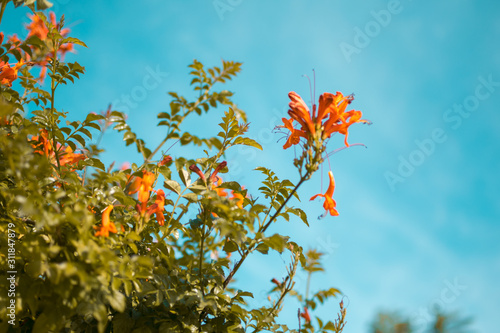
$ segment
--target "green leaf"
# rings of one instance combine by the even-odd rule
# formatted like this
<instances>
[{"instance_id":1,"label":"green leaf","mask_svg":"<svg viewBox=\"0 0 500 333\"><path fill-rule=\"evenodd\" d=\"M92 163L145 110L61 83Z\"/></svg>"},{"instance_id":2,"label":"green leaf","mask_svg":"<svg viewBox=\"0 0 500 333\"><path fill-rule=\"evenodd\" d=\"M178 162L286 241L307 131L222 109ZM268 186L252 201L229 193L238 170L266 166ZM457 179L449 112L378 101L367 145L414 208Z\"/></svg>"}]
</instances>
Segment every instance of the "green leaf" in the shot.
<instances>
[{"instance_id":1,"label":"green leaf","mask_svg":"<svg viewBox=\"0 0 500 333\"><path fill-rule=\"evenodd\" d=\"M193 193L186 193L188 194L184 194L182 197L186 199L191 202L196 202L198 201L198 197L197 194Z\"/></svg>"},{"instance_id":2,"label":"green leaf","mask_svg":"<svg viewBox=\"0 0 500 333\"><path fill-rule=\"evenodd\" d=\"M287 212L289 212L301 218L302 221L309 227L307 215L306 214L302 209L298 208L292 208L287 210Z\"/></svg>"},{"instance_id":3,"label":"green leaf","mask_svg":"<svg viewBox=\"0 0 500 333\"><path fill-rule=\"evenodd\" d=\"M94 121L103 120L106 118L102 115L94 113L90 113L86 115L85 123L89 123Z\"/></svg>"},{"instance_id":4,"label":"green leaf","mask_svg":"<svg viewBox=\"0 0 500 333\"><path fill-rule=\"evenodd\" d=\"M183 168L182 167L179 171L179 175L181 180L185 186L189 186L191 182L190 175L190 173L186 170Z\"/></svg>"},{"instance_id":5,"label":"green leaf","mask_svg":"<svg viewBox=\"0 0 500 333\"><path fill-rule=\"evenodd\" d=\"M250 138L239 137L235 139L233 143L235 145L244 145L254 147L260 150L263 150L262 146L257 142L254 140Z\"/></svg>"},{"instance_id":6,"label":"green leaf","mask_svg":"<svg viewBox=\"0 0 500 333\"><path fill-rule=\"evenodd\" d=\"M117 291L113 290L111 296L110 294L107 298L110 304L113 308L119 312L123 312L125 310L126 304L126 300L125 296L121 293Z\"/></svg>"},{"instance_id":7,"label":"green leaf","mask_svg":"<svg viewBox=\"0 0 500 333\"><path fill-rule=\"evenodd\" d=\"M270 237L265 238L263 241L268 247L273 249L279 252L280 253L282 253L285 248L289 238L288 236L283 236L279 234L275 234Z\"/></svg>"},{"instance_id":8,"label":"green leaf","mask_svg":"<svg viewBox=\"0 0 500 333\"><path fill-rule=\"evenodd\" d=\"M78 134L73 134L70 138L76 140L83 148L85 145L85 139L81 136Z\"/></svg>"},{"instance_id":9,"label":"green leaf","mask_svg":"<svg viewBox=\"0 0 500 333\"><path fill-rule=\"evenodd\" d=\"M256 248L256 250L260 252L260 253L267 254L268 254L269 248L269 246L268 245L264 243L260 243Z\"/></svg>"},{"instance_id":10,"label":"green leaf","mask_svg":"<svg viewBox=\"0 0 500 333\"><path fill-rule=\"evenodd\" d=\"M83 46L87 48L87 45L82 41L76 38L72 37L66 37L59 42L64 43L72 43L78 45Z\"/></svg>"},{"instance_id":11,"label":"green leaf","mask_svg":"<svg viewBox=\"0 0 500 333\"><path fill-rule=\"evenodd\" d=\"M234 181L228 181L230 182L225 182L218 186L216 187L221 188L223 188L230 189L241 193L242 189L239 183Z\"/></svg>"},{"instance_id":12,"label":"green leaf","mask_svg":"<svg viewBox=\"0 0 500 333\"><path fill-rule=\"evenodd\" d=\"M92 135L89 130L83 127L78 131L84 134L90 139L92 139Z\"/></svg>"},{"instance_id":13,"label":"green leaf","mask_svg":"<svg viewBox=\"0 0 500 333\"><path fill-rule=\"evenodd\" d=\"M164 187L178 194L182 193L181 192L181 188L180 184L173 180L165 180L164 185Z\"/></svg>"},{"instance_id":14,"label":"green leaf","mask_svg":"<svg viewBox=\"0 0 500 333\"><path fill-rule=\"evenodd\" d=\"M223 250L227 253L229 253L234 252L238 250L238 246L234 241L230 240L227 240L223 248Z\"/></svg>"}]
</instances>

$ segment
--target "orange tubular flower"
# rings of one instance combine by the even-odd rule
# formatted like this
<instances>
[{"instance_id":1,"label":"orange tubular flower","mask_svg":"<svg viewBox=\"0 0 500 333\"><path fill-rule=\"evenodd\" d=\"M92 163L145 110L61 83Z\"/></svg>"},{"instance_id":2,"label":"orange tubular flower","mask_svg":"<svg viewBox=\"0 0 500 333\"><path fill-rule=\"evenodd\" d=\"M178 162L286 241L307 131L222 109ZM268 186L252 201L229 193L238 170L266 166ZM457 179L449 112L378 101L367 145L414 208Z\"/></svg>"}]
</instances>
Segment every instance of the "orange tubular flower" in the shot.
<instances>
[{"instance_id":1,"label":"orange tubular flower","mask_svg":"<svg viewBox=\"0 0 500 333\"><path fill-rule=\"evenodd\" d=\"M74 45L71 43L65 43L60 46L58 51L60 52L61 56L61 60L64 60L64 58L67 52L76 53L75 48L74 50Z\"/></svg>"},{"instance_id":2,"label":"orange tubular flower","mask_svg":"<svg viewBox=\"0 0 500 333\"><path fill-rule=\"evenodd\" d=\"M28 37L35 36L36 36L42 40L46 40L48 33L48 29L45 24L39 16L35 14L36 15L29 16L32 21L26 28L29 30Z\"/></svg>"},{"instance_id":3,"label":"orange tubular flower","mask_svg":"<svg viewBox=\"0 0 500 333\"><path fill-rule=\"evenodd\" d=\"M236 193L233 191L231 191L232 198L231 196L230 199L232 199L236 200L236 205L241 209L243 209L244 197L240 193ZM242 189L244 189L243 187Z\"/></svg>"},{"instance_id":4,"label":"orange tubular flower","mask_svg":"<svg viewBox=\"0 0 500 333\"><path fill-rule=\"evenodd\" d=\"M138 200L142 203L148 202L150 191L152 191L152 186L155 180L155 176L154 173L145 171L144 170L144 174L142 178L142 182L140 187L139 189Z\"/></svg>"},{"instance_id":5,"label":"orange tubular flower","mask_svg":"<svg viewBox=\"0 0 500 333\"><path fill-rule=\"evenodd\" d=\"M164 224L165 219L163 211L164 211L165 198L165 194L163 190L161 190L161 189L157 191L157 195L155 201L155 203L153 204L145 211L141 206L137 205L137 209L141 215L141 216L145 214L146 218L146 220L149 220L150 215L154 213L156 214L156 217L158 222L160 226L163 226Z\"/></svg>"},{"instance_id":6,"label":"orange tubular flower","mask_svg":"<svg viewBox=\"0 0 500 333\"><path fill-rule=\"evenodd\" d=\"M83 160L87 157L83 154L74 153L72 149L68 146L65 150L60 159L60 165L62 166L68 164L75 164L79 162L81 160Z\"/></svg>"},{"instance_id":7,"label":"orange tubular flower","mask_svg":"<svg viewBox=\"0 0 500 333\"><path fill-rule=\"evenodd\" d=\"M212 184L212 189L216 191L218 196L224 197L228 195L226 191L226 189L222 188L217 188L223 183L222 178L217 176L217 180L216 182Z\"/></svg>"},{"instance_id":8,"label":"orange tubular flower","mask_svg":"<svg viewBox=\"0 0 500 333\"><path fill-rule=\"evenodd\" d=\"M206 183L206 178L205 176L199 168L194 164L193 164L189 166L189 169L194 172Z\"/></svg>"},{"instance_id":9,"label":"orange tubular flower","mask_svg":"<svg viewBox=\"0 0 500 333\"><path fill-rule=\"evenodd\" d=\"M39 136L35 136L30 140L39 142L33 146L35 153L39 153L48 157L52 164L56 164L56 155L52 145L48 137L48 131L44 129L41 132ZM59 164L62 166L75 164L82 160L86 159L87 156L83 154L75 153L73 151L69 146L62 150L60 144L58 144Z\"/></svg>"},{"instance_id":10,"label":"orange tubular flower","mask_svg":"<svg viewBox=\"0 0 500 333\"><path fill-rule=\"evenodd\" d=\"M155 204L157 207L155 212L158 223L160 226L164 226L164 223L165 219L163 211L164 211L165 198L165 194L163 190L161 189L157 191L157 196L155 202Z\"/></svg>"},{"instance_id":11,"label":"orange tubular flower","mask_svg":"<svg viewBox=\"0 0 500 333\"><path fill-rule=\"evenodd\" d=\"M329 186L325 194L317 194L310 198L310 200L314 200L316 197L320 196L325 198L325 201L323 206L325 210L329 212L331 216L338 216L339 214L336 209L336 203L334 199L332 198L335 187L335 183L334 179L333 174L330 170L328 174L330 181Z\"/></svg>"},{"instance_id":12,"label":"orange tubular flower","mask_svg":"<svg viewBox=\"0 0 500 333\"><path fill-rule=\"evenodd\" d=\"M300 317L304 318L308 324L311 320L311 318L307 307L304 307L304 312L301 312Z\"/></svg>"},{"instance_id":13,"label":"orange tubular flower","mask_svg":"<svg viewBox=\"0 0 500 333\"><path fill-rule=\"evenodd\" d=\"M292 100L289 104L290 109L288 112L289 115L301 125L303 130L309 133L314 136L315 132L315 124L314 124L309 110L307 106L300 96L294 92L290 92L288 96Z\"/></svg>"},{"instance_id":14,"label":"orange tubular flower","mask_svg":"<svg viewBox=\"0 0 500 333\"><path fill-rule=\"evenodd\" d=\"M218 179L218 175L217 177L218 172L227 166L227 162L225 160L218 165L212 173L210 177L210 180L213 184L217 182L219 178Z\"/></svg>"},{"instance_id":15,"label":"orange tubular flower","mask_svg":"<svg viewBox=\"0 0 500 333\"><path fill-rule=\"evenodd\" d=\"M12 86L12 82L17 79L18 75L17 74L21 66L23 66L25 63L23 59L22 59L13 67L9 67L11 66L7 63L2 62L4 61L0 61L0 84L10 87Z\"/></svg>"},{"instance_id":16,"label":"orange tubular flower","mask_svg":"<svg viewBox=\"0 0 500 333\"><path fill-rule=\"evenodd\" d=\"M95 233L95 237L100 236L109 237L109 232L116 233L118 232L114 223L110 221L110 214L113 209L113 205L109 205L103 212L102 214L102 218L101 229Z\"/></svg>"},{"instance_id":17,"label":"orange tubular flower","mask_svg":"<svg viewBox=\"0 0 500 333\"><path fill-rule=\"evenodd\" d=\"M0 46L3 42L4 36L4 33L2 32L0 32Z\"/></svg>"},{"instance_id":18,"label":"orange tubular flower","mask_svg":"<svg viewBox=\"0 0 500 333\"><path fill-rule=\"evenodd\" d=\"M307 136L305 132L294 128L292 123L293 119L287 120L289 119L283 118L282 119L284 125L291 133L288 138L284 146L283 145L283 149L286 149L290 147L299 143L300 141L300 137L303 137L307 139Z\"/></svg>"},{"instance_id":19,"label":"orange tubular flower","mask_svg":"<svg viewBox=\"0 0 500 333\"><path fill-rule=\"evenodd\" d=\"M31 139L34 141L38 141L37 145L33 145L33 148L35 148L35 152L46 156L49 157L52 152L52 146L48 138L48 131L44 129L41 131L39 136L35 136ZM39 149L41 148L42 150Z\"/></svg>"},{"instance_id":20,"label":"orange tubular flower","mask_svg":"<svg viewBox=\"0 0 500 333\"><path fill-rule=\"evenodd\" d=\"M275 278L274 278L270 281L275 284L279 287L281 287L281 283Z\"/></svg>"},{"instance_id":21,"label":"orange tubular flower","mask_svg":"<svg viewBox=\"0 0 500 333\"><path fill-rule=\"evenodd\" d=\"M339 92L335 94L329 93L324 93L320 96L318 109L315 104L311 113L307 106L300 96L294 92L290 92L288 97L292 100L289 104L290 109L288 113L292 118L288 120L283 118L284 125L291 133L283 147L285 149L300 142L300 138L303 137L307 139L314 138L317 131L322 131L321 139L324 140L330 137L332 133L337 132L346 136L345 141L346 146L350 146L347 142L348 131L348 127L355 123L369 123L369 121L360 119L362 115L361 111L352 111L345 112L346 108L354 99L352 95L346 96ZM301 126L300 130L294 128L292 123L295 119Z\"/></svg>"},{"instance_id":22,"label":"orange tubular flower","mask_svg":"<svg viewBox=\"0 0 500 333\"><path fill-rule=\"evenodd\" d=\"M160 166L164 166L168 164L172 161L172 157L170 155L166 155L166 157L165 155L161 161L160 161L158 165Z\"/></svg>"},{"instance_id":23,"label":"orange tubular flower","mask_svg":"<svg viewBox=\"0 0 500 333\"><path fill-rule=\"evenodd\" d=\"M14 34L10 36L9 37L7 41L12 44L16 44L16 45L21 43L20 39L17 36L17 34Z\"/></svg>"},{"instance_id":24,"label":"orange tubular flower","mask_svg":"<svg viewBox=\"0 0 500 333\"><path fill-rule=\"evenodd\" d=\"M340 124L336 124L331 126L330 130L332 133L335 132L345 135L345 139L344 142L347 147L350 147L347 141L348 137L348 130L349 126L355 123L369 123L369 121L362 119L360 119L362 115L361 111L356 111L352 110L347 112L346 112L339 118L341 122Z\"/></svg>"},{"instance_id":25,"label":"orange tubular flower","mask_svg":"<svg viewBox=\"0 0 500 333\"><path fill-rule=\"evenodd\" d=\"M330 137L332 133L337 132L346 136L344 142L346 146L350 145L347 143L348 129L349 126L355 123L369 123L369 121L361 119L362 113L361 111L356 111L352 110L347 112L345 112L347 106L351 103L354 98L350 95L345 97L339 91L333 97L333 102L328 108L329 118L324 124L323 140Z\"/></svg>"},{"instance_id":26,"label":"orange tubular flower","mask_svg":"<svg viewBox=\"0 0 500 333\"><path fill-rule=\"evenodd\" d=\"M137 192L138 192L142 182L142 178L138 177L135 177L131 175L128 175L129 182L126 187L126 191L128 195L131 195ZM133 180L131 182L130 179L132 176Z\"/></svg>"},{"instance_id":27,"label":"orange tubular flower","mask_svg":"<svg viewBox=\"0 0 500 333\"><path fill-rule=\"evenodd\" d=\"M138 200L141 202L140 211L145 212L147 202L149 198L150 193L153 189L152 186L155 180L155 176L154 173L143 170L143 174L142 178L140 177L135 177L133 181L129 183L126 190L129 195L139 192L138 195Z\"/></svg>"}]
</instances>

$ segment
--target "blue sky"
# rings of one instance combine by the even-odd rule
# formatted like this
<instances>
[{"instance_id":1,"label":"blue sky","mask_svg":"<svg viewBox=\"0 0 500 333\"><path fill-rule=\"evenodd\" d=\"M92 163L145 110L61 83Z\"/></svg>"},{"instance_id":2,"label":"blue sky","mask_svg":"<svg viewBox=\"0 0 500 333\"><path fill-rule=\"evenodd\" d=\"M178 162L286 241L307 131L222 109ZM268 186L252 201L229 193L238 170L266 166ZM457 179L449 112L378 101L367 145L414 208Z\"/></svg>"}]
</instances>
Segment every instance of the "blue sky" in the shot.
<instances>
[{"instance_id":1,"label":"blue sky","mask_svg":"<svg viewBox=\"0 0 500 333\"><path fill-rule=\"evenodd\" d=\"M493 332L498 328L500 257L500 198L499 115L500 91L500 4L495 1L340 1L263 1L235 0L205 1L65 1L55 1L55 13L65 15L74 35L87 43L89 49L81 48L67 60L76 60L86 67L86 75L75 85L60 91L59 106L76 118L88 112L104 110L110 102L122 107L127 106L122 95L137 94L127 111L132 128L153 147L164 137L161 128L155 128L157 112L168 110L169 98L165 91L176 91L190 96L187 65L196 58L207 66L220 65L220 58L243 62L243 71L229 86L239 107L247 112L251 125L250 136L262 143L264 150L255 154L236 149L228 155L229 177L237 180L257 196L261 175L252 168L262 165L272 168L281 177L296 181L298 176L292 166L293 149L283 151L280 136L270 132L286 113L289 91L296 91L309 103L309 83L302 75L316 72L316 97L325 92L355 93L356 98L351 106L373 122L372 126L354 125L350 131L350 143L363 142L368 148L354 147L331 156L330 163L337 182L335 197L340 216L315 220L323 212L321 202L307 201L322 186L319 173L300 189L301 205L309 215L311 228L307 228L298 220L275 224L272 231L288 233L296 241L324 252L326 272L313 280L313 289L335 286L341 289L348 300L346 333L366 332L369 324L378 310L399 310L419 323L427 321L425 314L437 303L446 311L457 311L475 319L474 328L481 332ZM256 255L245 263L238 282L255 292L255 305L265 301L270 278L284 276L286 255ZM108 133L104 141L107 163L138 160L134 149L122 148L121 135ZM184 127L208 137L218 122L220 113L194 119ZM13 11L9 5L1 27L5 31L19 31L19 22L28 22L24 9ZM288 302L282 314L282 322L296 326L297 303ZM158 73L157 87L137 96L146 75L152 71ZM325 317L336 318L337 304L331 303L316 312ZM178 146L169 151L173 156L194 154L196 150L183 150ZM332 150L342 145L342 138L336 137L329 143ZM299 275L298 287L304 286L303 276ZM329 167L325 162L324 177Z\"/></svg>"}]
</instances>

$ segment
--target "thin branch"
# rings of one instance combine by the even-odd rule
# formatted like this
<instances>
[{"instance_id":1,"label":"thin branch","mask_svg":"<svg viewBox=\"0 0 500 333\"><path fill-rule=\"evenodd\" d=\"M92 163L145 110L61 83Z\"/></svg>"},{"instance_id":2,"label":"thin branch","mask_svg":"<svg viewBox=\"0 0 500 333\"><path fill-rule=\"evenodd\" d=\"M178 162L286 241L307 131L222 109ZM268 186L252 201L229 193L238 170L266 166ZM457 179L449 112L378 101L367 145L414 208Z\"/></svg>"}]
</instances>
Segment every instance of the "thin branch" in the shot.
<instances>
[{"instance_id":1,"label":"thin branch","mask_svg":"<svg viewBox=\"0 0 500 333\"><path fill-rule=\"evenodd\" d=\"M301 177L298 183L283 203L278 209L268 222L263 226L259 232L264 233L271 224L278 216L287 203L306 179L308 179L308 173ZM224 281L223 285L223 289L225 289L236 273L248 255L248 254L252 252L256 245L252 244L246 251L240 259L235 265L233 269Z\"/></svg>"}]
</instances>

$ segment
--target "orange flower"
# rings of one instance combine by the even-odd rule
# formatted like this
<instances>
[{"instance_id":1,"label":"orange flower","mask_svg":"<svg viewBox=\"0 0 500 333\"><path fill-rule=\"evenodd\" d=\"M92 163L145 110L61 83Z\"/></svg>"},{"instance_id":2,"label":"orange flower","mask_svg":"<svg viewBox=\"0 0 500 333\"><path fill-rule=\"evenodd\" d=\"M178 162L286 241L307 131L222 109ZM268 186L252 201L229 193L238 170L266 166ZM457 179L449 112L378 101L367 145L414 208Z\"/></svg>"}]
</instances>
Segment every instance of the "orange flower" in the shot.
<instances>
[{"instance_id":1,"label":"orange flower","mask_svg":"<svg viewBox=\"0 0 500 333\"><path fill-rule=\"evenodd\" d=\"M113 209L113 205L109 205L103 212L102 214L102 218L101 229L95 233L95 237L100 236L109 237L109 232L116 233L118 232L114 223L110 221L110 214ZM96 228L97 230L97 227L93 227Z\"/></svg>"},{"instance_id":2,"label":"orange flower","mask_svg":"<svg viewBox=\"0 0 500 333\"><path fill-rule=\"evenodd\" d=\"M46 40L49 31L42 19L37 15L35 14L36 15L29 16L32 21L26 28L29 30L28 37L35 36L36 36L42 40Z\"/></svg>"},{"instance_id":3,"label":"orange flower","mask_svg":"<svg viewBox=\"0 0 500 333\"><path fill-rule=\"evenodd\" d=\"M288 96L292 100L289 104L290 109L288 112L289 115L301 125L303 130L309 133L314 136L315 132L315 125L312 120L310 112L306 104L298 94L294 92L290 92Z\"/></svg>"},{"instance_id":4,"label":"orange flower","mask_svg":"<svg viewBox=\"0 0 500 333\"><path fill-rule=\"evenodd\" d=\"M275 284L279 287L281 287L281 283L275 278L274 278L270 281Z\"/></svg>"},{"instance_id":5,"label":"orange flower","mask_svg":"<svg viewBox=\"0 0 500 333\"><path fill-rule=\"evenodd\" d=\"M87 157L83 154L74 153L71 147L67 146L65 150L61 155L60 160L60 165L62 166L68 164L75 164L79 162L81 160L83 160Z\"/></svg>"},{"instance_id":6,"label":"orange flower","mask_svg":"<svg viewBox=\"0 0 500 333\"><path fill-rule=\"evenodd\" d=\"M128 179L128 183L125 190L129 195L135 194L139 189L141 185L142 181L142 178L140 177L136 177L129 175L127 175ZM133 177L132 181L129 180Z\"/></svg>"},{"instance_id":7,"label":"orange flower","mask_svg":"<svg viewBox=\"0 0 500 333\"><path fill-rule=\"evenodd\" d=\"M223 183L222 178L217 176L217 180L216 182L212 184L212 189L216 191L218 196L224 197L228 195L226 191L226 189L222 188L218 188L218 186L219 186Z\"/></svg>"},{"instance_id":8,"label":"orange flower","mask_svg":"<svg viewBox=\"0 0 500 333\"><path fill-rule=\"evenodd\" d=\"M150 191L152 191L152 186L155 180L155 176L154 173L150 172L144 171L144 175L143 175L141 184L139 189L138 200L143 203L147 202L149 198Z\"/></svg>"},{"instance_id":9,"label":"orange flower","mask_svg":"<svg viewBox=\"0 0 500 333\"><path fill-rule=\"evenodd\" d=\"M0 32L0 46L3 42L4 36L4 33L2 32Z\"/></svg>"},{"instance_id":10,"label":"orange flower","mask_svg":"<svg viewBox=\"0 0 500 333\"><path fill-rule=\"evenodd\" d=\"M337 132L346 136L344 141L346 146L350 146L347 142L348 130L349 126L355 123L369 123L369 121L361 119L362 112L353 110L345 112L346 108L352 101L355 98L351 95L344 97L342 93L338 92L334 95L330 94L332 102L327 108L329 116L328 120L324 124L323 140L330 137L332 133Z\"/></svg>"},{"instance_id":11,"label":"orange flower","mask_svg":"<svg viewBox=\"0 0 500 333\"><path fill-rule=\"evenodd\" d=\"M311 320L311 318L307 307L304 307L304 312L301 312L300 317L304 318L308 324Z\"/></svg>"},{"instance_id":12,"label":"orange flower","mask_svg":"<svg viewBox=\"0 0 500 333\"><path fill-rule=\"evenodd\" d=\"M17 74L21 66L23 66L25 63L23 59L22 59L13 67L9 67L11 66L7 63L2 62L4 61L0 61L0 83L9 87L13 86L12 85L12 82L17 79L18 75Z\"/></svg>"},{"instance_id":13,"label":"orange flower","mask_svg":"<svg viewBox=\"0 0 500 333\"><path fill-rule=\"evenodd\" d=\"M334 199L332 198L335 187L335 183L334 179L333 174L330 170L328 174L330 181L329 186L325 194L317 194L310 198L310 200L314 200L316 197L320 196L325 198L325 201L323 206L327 212L328 210L331 216L338 216L339 214L336 209L336 203Z\"/></svg>"},{"instance_id":14,"label":"orange flower","mask_svg":"<svg viewBox=\"0 0 500 333\"><path fill-rule=\"evenodd\" d=\"M152 186L155 180L155 176L154 173L143 170L143 177L135 177L132 182L128 185L126 190L129 195L139 192L138 195L138 199L141 203L138 209L139 212L146 212L146 207L149 197L150 193L153 189Z\"/></svg>"},{"instance_id":15,"label":"orange flower","mask_svg":"<svg viewBox=\"0 0 500 333\"><path fill-rule=\"evenodd\" d=\"M231 191L231 195L233 195L228 199L232 199L236 200L236 205L241 209L243 209L244 198L242 194L238 193L236 193L233 191ZM244 187L241 188L244 189Z\"/></svg>"},{"instance_id":16,"label":"orange flower","mask_svg":"<svg viewBox=\"0 0 500 333\"><path fill-rule=\"evenodd\" d=\"M348 131L348 127L353 124L358 122L363 123L369 123L369 121L360 119L362 115L361 111L352 111L345 112L347 106L351 103L354 98L352 95L346 96L339 92L335 94L329 93L324 93L320 96L318 109L315 104L311 113L307 106L300 96L294 92L290 92L288 97L292 100L289 104L290 109L288 113L292 118L288 120L283 118L284 125L291 133L283 147L285 149L300 142L301 137L308 139L314 139L317 131L321 131L321 139L324 140L330 137L335 132L346 135L345 142L346 146L349 146L347 142ZM294 128L292 123L295 119L301 126L300 130Z\"/></svg>"},{"instance_id":17,"label":"orange flower","mask_svg":"<svg viewBox=\"0 0 500 333\"><path fill-rule=\"evenodd\" d=\"M164 226L164 223L165 219L163 211L164 211L165 198L165 194L163 190L161 189L157 191L157 195L155 201L155 202L148 210L149 215L153 213L157 213L156 214L157 221L160 226Z\"/></svg>"},{"instance_id":18,"label":"orange flower","mask_svg":"<svg viewBox=\"0 0 500 333\"><path fill-rule=\"evenodd\" d=\"M227 166L227 162L225 160L218 165L212 173L210 177L210 181L213 183L216 183L218 180L218 175L217 177L218 172Z\"/></svg>"},{"instance_id":19,"label":"orange flower","mask_svg":"<svg viewBox=\"0 0 500 333\"><path fill-rule=\"evenodd\" d=\"M307 139L306 133L304 131L300 130L294 128L292 123L293 119L287 120L289 119L283 118L282 119L284 125L291 133L288 138L284 146L283 145L283 149L286 149L290 147L299 143L300 141L300 137L303 137Z\"/></svg>"},{"instance_id":20,"label":"orange flower","mask_svg":"<svg viewBox=\"0 0 500 333\"><path fill-rule=\"evenodd\" d=\"M146 222L149 220L151 214L155 213L158 222L160 226L163 226L165 220L164 213L165 195L164 191L160 189L160 190L156 191L157 195L156 196L155 203L150 206L146 209L144 202L142 205L137 204L136 208L142 218L143 216Z\"/></svg>"},{"instance_id":21,"label":"orange flower","mask_svg":"<svg viewBox=\"0 0 500 333\"><path fill-rule=\"evenodd\" d=\"M67 52L76 53L73 43L65 43L60 46L58 51L60 52L61 56L61 60L64 60L64 58Z\"/></svg>"},{"instance_id":22,"label":"orange flower","mask_svg":"<svg viewBox=\"0 0 500 333\"><path fill-rule=\"evenodd\" d=\"M158 165L160 166L164 166L168 164L172 161L172 157L170 155L166 155L166 157L165 155L161 161L160 161Z\"/></svg>"},{"instance_id":23,"label":"orange flower","mask_svg":"<svg viewBox=\"0 0 500 333\"><path fill-rule=\"evenodd\" d=\"M51 162L51 163L56 164L55 156L56 156L52 145L48 137L48 131L44 129L40 132L40 136L36 136L32 138L32 141L38 141L38 144L32 145L35 149L35 153L38 153L47 156ZM84 154L74 153L71 147L67 146L63 152L60 148L62 146L58 143L58 150L61 150L59 153L59 162L61 166L69 164L70 165L78 163L80 160L84 160L87 157Z\"/></svg>"},{"instance_id":24,"label":"orange flower","mask_svg":"<svg viewBox=\"0 0 500 333\"><path fill-rule=\"evenodd\" d=\"M199 168L194 164L193 164L189 166L189 169L194 172L206 183L206 178L205 176Z\"/></svg>"},{"instance_id":25,"label":"orange flower","mask_svg":"<svg viewBox=\"0 0 500 333\"><path fill-rule=\"evenodd\" d=\"M347 147L350 147L347 141L348 137L348 130L349 126L355 123L369 123L369 121L362 119L360 119L362 115L361 111L356 111L352 110L342 114L339 119L342 123L332 125L329 130L333 133L333 132L337 132L346 136L344 142Z\"/></svg>"},{"instance_id":26,"label":"orange flower","mask_svg":"<svg viewBox=\"0 0 500 333\"><path fill-rule=\"evenodd\" d=\"M35 148L35 152L46 156L49 157L52 152L52 145L49 140L48 137L48 131L44 129L40 131L40 135L39 136L35 136L31 139L34 141L38 141L38 144L32 146ZM39 148L43 148L43 151L40 151Z\"/></svg>"}]
</instances>

